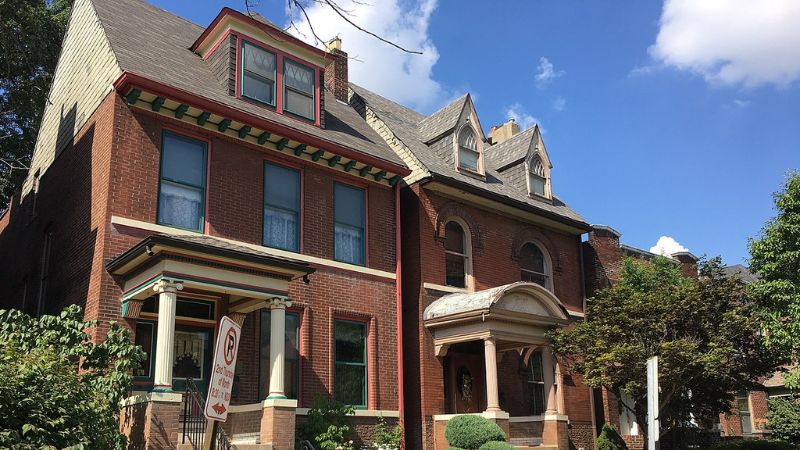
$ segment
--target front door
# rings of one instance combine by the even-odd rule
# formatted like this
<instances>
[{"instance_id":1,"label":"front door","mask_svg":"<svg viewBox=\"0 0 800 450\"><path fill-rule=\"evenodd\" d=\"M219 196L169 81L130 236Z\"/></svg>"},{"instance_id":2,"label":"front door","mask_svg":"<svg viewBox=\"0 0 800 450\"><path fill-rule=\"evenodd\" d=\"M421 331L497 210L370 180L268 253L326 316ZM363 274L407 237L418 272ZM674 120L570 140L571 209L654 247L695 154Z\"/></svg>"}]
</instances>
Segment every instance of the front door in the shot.
<instances>
[{"instance_id":1,"label":"front door","mask_svg":"<svg viewBox=\"0 0 800 450\"><path fill-rule=\"evenodd\" d=\"M455 352L451 350L448 355L449 359L447 379L448 387L447 391L450 395L448 413L456 414L467 413L477 413L485 410L486 401L484 356L470 353Z\"/></svg>"}]
</instances>

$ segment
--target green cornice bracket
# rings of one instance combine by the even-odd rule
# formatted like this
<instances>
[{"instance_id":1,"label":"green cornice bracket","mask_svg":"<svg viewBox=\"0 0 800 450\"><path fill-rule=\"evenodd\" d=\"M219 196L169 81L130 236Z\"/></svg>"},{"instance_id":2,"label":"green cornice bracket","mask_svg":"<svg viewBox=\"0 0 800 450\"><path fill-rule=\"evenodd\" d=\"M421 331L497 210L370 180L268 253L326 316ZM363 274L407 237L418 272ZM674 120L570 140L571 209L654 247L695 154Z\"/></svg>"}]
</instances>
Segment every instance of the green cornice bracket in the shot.
<instances>
[{"instance_id":1,"label":"green cornice bracket","mask_svg":"<svg viewBox=\"0 0 800 450\"><path fill-rule=\"evenodd\" d=\"M182 119L182 118L188 110L189 106L185 104L181 104L176 108L175 113L175 117L178 119Z\"/></svg>"},{"instance_id":2,"label":"green cornice bracket","mask_svg":"<svg viewBox=\"0 0 800 450\"><path fill-rule=\"evenodd\" d=\"M372 166L368 165L363 167L359 170L359 174L361 177L365 177L372 169Z\"/></svg>"},{"instance_id":3,"label":"green cornice bracket","mask_svg":"<svg viewBox=\"0 0 800 450\"><path fill-rule=\"evenodd\" d=\"M344 169L346 172L350 172L354 167L357 162L356 160L351 160L344 165Z\"/></svg>"},{"instance_id":4,"label":"green cornice bracket","mask_svg":"<svg viewBox=\"0 0 800 450\"><path fill-rule=\"evenodd\" d=\"M238 134L239 138L244 139L249 133L251 129L252 128L248 125L244 125L238 130Z\"/></svg>"},{"instance_id":5,"label":"green cornice bracket","mask_svg":"<svg viewBox=\"0 0 800 450\"><path fill-rule=\"evenodd\" d=\"M281 138L275 145L278 150L283 150L284 147L288 144L289 140L286 138Z\"/></svg>"},{"instance_id":6,"label":"green cornice bracket","mask_svg":"<svg viewBox=\"0 0 800 450\"><path fill-rule=\"evenodd\" d=\"M401 176L397 175L389 179L389 184L394 187L399 181Z\"/></svg>"},{"instance_id":7,"label":"green cornice bracket","mask_svg":"<svg viewBox=\"0 0 800 450\"><path fill-rule=\"evenodd\" d=\"M134 88L127 94L126 98L126 102L129 104L135 104L141 94L141 90L139 89Z\"/></svg>"},{"instance_id":8,"label":"green cornice bracket","mask_svg":"<svg viewBox=\"0 0 800 450\"><path fill-rule=\"evenodd\" d=\"M231 120L226 118L219 122L218 126L218 130L223 133L227 130L231 123Z\"/></svg>"},{"instance_id":9,"label":"green cornice bracket","mask_svg":"<svg viewBox=\"0 0 800 450\"><path fill-rule=\"evenodd\" d=\"M197 118L197 123L200 127L201 126L205 125L210 116L210 114L211 113L203 111Z\"/></svg>"},{"instance_id":10,"label":"green cornice bracket","mask_svg":"<svg viewBox=\"0 0 800 450\"><path fill-rule=\"evenodd\" d=\"M300 156L304 153L307 147L306 144L300 144L296 147L295 147L293 151L294 155L299 157Z\"/></svg>"},{"instance_id":11,"label":"green cornice bracket","mask_svg":"<svg viewBox=\"0 0 800 450\"><path fill-rule=\"evenodd\" d=\"M324 154L325 153L324 150L320 149L318 150L312 154L312 161L316 162L320 160L320 159Z\"/></svg>"},{"instance_id":12,"label":"green cornice bracket","mask_svg":"<svg viewBox=\"0 0 800 450\"><path fill-rule=\"evenodd\" d=\"M340 155L335 155L328 159L328 166L331 167L335 167L338 163L340 161L341 157Z\"/></svg>"},{"instance_id":13,"label":"green cornice bracket","mask_svg":"<svg viewBox=\"0 0 800 450\"><path fill-rule=\"evenodd\" d=\"M385 177L386 173L384 170L380 170L380 171L373 175L375 180L375 181L379 182Z\"/></svg>"},{"instance_id":14,"label":"green cornice bracket","mask_svg":"<svg viewBox=\"0 0 800 450\"><path fill-rule=\"evenodd\" d=\"M258 142L261 146L262 145L267 142L270 137L271 136L269 132L263 132L259 135L258 140Z\"/></svg>"},{"instance_id":15,"label":"green cornice bracket","mask_svg":"<svg viewBox=\"0 0 800 450\"><path fill-rule=\"evenodd\" d=\"M151 107L153 111L158 112L164 104L165 103L165 99L166 98L158 96L160 97L156 97L152 103Z\"/></svg>"}]
</instances>

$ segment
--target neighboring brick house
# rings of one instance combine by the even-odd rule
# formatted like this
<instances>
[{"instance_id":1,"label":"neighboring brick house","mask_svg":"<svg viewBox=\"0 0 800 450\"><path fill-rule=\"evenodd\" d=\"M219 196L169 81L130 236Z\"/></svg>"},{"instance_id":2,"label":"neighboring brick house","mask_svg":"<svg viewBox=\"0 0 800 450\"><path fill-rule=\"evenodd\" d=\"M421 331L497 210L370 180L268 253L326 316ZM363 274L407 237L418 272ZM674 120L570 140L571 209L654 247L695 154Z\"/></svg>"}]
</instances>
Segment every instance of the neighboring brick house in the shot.
<instances>
[{"instance_id":1,"label":"neighboring brick house","mask_svg":"<svg viewBox=\"0 0 800 450\"><path fill-rule=\"evenodd\" d=\"M180 394L190 377L205 390L218 321L226 314L244 326L231 405L224 431L233 442L283 450L294 448L294 429L318 395L329 396L358 407L355 422L359 441L369 442L371 427L380 415L395 423L400 416L399 361L399 180L411 171L347 102L346 56L333 41L327 52L307 45L263 20L225 8L206 29L139 0L76 0L38 138L30 176L0 220L0 270L2 307L19 307L33 314L54 313L69 303L83 305L86 318L102 321L91 337L102 341L110 319L125 322L149 357L136 372L136 395L125 402L122 425L135 448L173 448L182 442Z\"/></svg>"},{"instance_id":2,"label":"neighboring brick house","mask_svg":"<svg viewBox=\"0 0 800 450\"><path fill-rule=\"evenodd\" d=\"M492 419L508 432L512 444L524 446L543 445L556 449L592 448L596 430L593 423L591 391L576 375L561 374L544 334L550 329L563 326L583 316L584 298L580 237L592 228L552 192L550 158L537 126L521 132L513 120L493 129L486 138L470 95L465 95L427 117L351 83L351 102L412 170L401 193L402 218L404 375L406 444L409 448L435 450L448 448L443 429L454 414L473 413Z\"/></svg>"}]
</instances>

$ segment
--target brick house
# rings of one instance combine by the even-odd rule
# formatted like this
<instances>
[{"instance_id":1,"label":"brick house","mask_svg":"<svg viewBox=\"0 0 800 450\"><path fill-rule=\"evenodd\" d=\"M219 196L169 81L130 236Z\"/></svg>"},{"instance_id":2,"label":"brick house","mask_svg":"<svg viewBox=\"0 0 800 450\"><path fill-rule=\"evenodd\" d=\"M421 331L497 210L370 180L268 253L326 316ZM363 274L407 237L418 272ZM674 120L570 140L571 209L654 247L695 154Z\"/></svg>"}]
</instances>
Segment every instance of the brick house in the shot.
<instances>
[{"instance_id":1,"label":"brick house","mask_svg":"<svg viewBox=\"0 0 800 450\"><path fill-rule=\"evenodd\" d=\"M513 121L494 128L485 136L470 95L465 95L427 117L351 83L350 102L412 170L401 193L402 214L404 375L406 444L409 448L442 450L448 447L443 430L454 414L480 414L498 423L508 433L511 443L521 446L544 445L553 448L592 448L595 431L591 392L577 377L561 373L544 333L583 317L584 292L581 238L592 227L554 194L549 155L538 126L522 131Z\"/></svg>"},{"instance_id":2,"label":"brick house","mask_svg":"<svg viewBox=\"0 0 800 450\"><path fill-rule=\"evenodd\" d=\"M372 426L380 415L395 423L400 418L399 360L399 182L410 170L347 102L345 55L334 41L326 51L309 46L262 19L224 8L206 29L139 0L76 0L37 142L29 177L0 221L0 277L3 282L2 307L17 307L34 314L53 313L70 303L84 306L86 318L102 321L91 337L102 341L110 319L125 322L149 357L135 373L137 392L124 405L121 425L135 448L174 448L182 442L181 393L191 377L203 393L208 382L216 328L224 314L243 326L234 387L225 432L233 442L283 450L294 448L294 430L318 395L332 397L359 408L354 419L359 442L370 442Z\"/></svg>"}]
</instances>

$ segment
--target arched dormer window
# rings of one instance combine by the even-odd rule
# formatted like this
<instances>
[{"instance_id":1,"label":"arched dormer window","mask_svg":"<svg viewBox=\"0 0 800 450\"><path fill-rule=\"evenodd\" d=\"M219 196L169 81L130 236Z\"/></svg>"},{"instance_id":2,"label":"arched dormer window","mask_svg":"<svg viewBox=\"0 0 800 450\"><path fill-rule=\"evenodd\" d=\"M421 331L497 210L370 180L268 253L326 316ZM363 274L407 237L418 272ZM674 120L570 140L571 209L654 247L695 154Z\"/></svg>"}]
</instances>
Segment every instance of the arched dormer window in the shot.
<instances>
[{"instance_id":1,"label":"arched dormer window","mask_svg":"<svg viewBox=\"0 0 800 450\"><path fill-rule=\"evenodd\" d=\"M476 136L474 130L469 126L463 126L459 132L458 137L458 168L478 173L482 173L482 166L481 155Z\"/></svg>"},{"instance_id":2,"label":"arched dormer window","mask_svg":"<svg viewBox=\"0 0 800 450\"><path fill-rule=\"evenodd\" d=\"M456 287L467 288L469 284L469 279L471 272L471 250L470 240L463 226L459 223L455 221L449 221L445 227L445 253L446 285Z\"/></svg>"},{"instance_id":3,"label":"arched dormer window","mask_svg":"<svg viewBox=\"0 0 800 450\"><path fill-rule=\"evenodd\" d=\"M535 194L547 197L547 176L544 165L541 158L537 155L528 163L528 189L530 194Z\"/></svg>"},{"instance_id":4,"label":"arched dormer window","mask_svg":"<svg viewBox=\"0 0 800 450\"><path fill-rule=\"evenodd\" d=\"M538 284L548 289L552 290L552 282L551 265L549 256L543 251L541 247L534 243L530 242L524 244L519 253L519 262L521 273L521 280Z\"/></svg>"}]
</instances>

